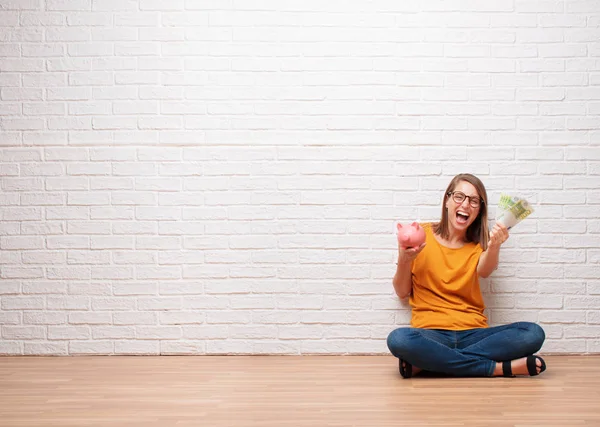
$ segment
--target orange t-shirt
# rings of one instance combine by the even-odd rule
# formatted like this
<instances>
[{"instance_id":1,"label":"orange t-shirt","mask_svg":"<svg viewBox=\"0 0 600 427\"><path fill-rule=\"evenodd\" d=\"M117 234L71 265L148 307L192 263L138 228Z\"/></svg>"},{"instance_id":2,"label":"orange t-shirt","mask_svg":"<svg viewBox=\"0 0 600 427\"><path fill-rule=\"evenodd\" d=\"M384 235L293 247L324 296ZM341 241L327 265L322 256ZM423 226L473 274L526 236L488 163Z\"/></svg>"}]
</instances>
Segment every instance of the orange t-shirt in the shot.
<instances>
[{"instance_id":1,"label":"orange t-shirt","mask_svg":"<svg viewBox=\"0 0 600 427\"><path fill-rule=\"evenodd\" d=\"M409 301L412 308L411 326L417 328L459 330L488 327L487 318L483 313L485 307L480 289L477 268L479 258L483 250L480 244L471 242L458 249L449 248L440 244L434 236L431 224L421 224L426 233L426 246L413 262L411 268L413 286Z\"/></svg>"}]
</instances>

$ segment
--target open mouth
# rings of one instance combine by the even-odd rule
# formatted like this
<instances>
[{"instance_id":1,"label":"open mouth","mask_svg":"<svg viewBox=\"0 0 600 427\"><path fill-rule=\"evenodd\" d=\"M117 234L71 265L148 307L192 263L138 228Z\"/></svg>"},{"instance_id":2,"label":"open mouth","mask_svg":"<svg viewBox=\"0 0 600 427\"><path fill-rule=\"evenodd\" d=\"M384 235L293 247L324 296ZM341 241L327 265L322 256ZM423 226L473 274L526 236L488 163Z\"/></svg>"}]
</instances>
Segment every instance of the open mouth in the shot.
<instances>
[{"instance_id":1,"label":"open mouth","mask_svg":"<svg viewBox=\"0 0 600 427\"><path fill-rule=\"evenodd\" d=\"M461 211L457 211L456 216L456 222L459 224L463 225L468 223L469 218L469 214L468 214L465 212Z\"/></svg>"}]
</instances>

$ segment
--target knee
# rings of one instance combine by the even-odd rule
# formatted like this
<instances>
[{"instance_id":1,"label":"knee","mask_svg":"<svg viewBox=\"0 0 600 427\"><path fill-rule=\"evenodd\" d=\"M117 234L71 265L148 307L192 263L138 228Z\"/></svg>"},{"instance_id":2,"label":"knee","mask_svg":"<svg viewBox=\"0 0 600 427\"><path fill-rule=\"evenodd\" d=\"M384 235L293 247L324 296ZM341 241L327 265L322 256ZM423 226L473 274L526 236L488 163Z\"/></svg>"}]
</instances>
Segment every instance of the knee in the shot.
<instances>
[{"instance_id":1,"label":"knee","mask_svg":"<svg viewBox=\"0 0 600 427\"><path fill-rule=\"evenodd\" d=\"M399 328L389 333L387 340L387 344L388 348L393 355L397 357L403 357L401 356L407 352L405 351L409 348L410 336L410 328Z\"/></svg>"},{"instance_id":2,"label":"knee","mask_svg":"<svg viewBox=\"0 0 600 427\"><path fill-rule=\"evenodd\" d=\"M522 322L522 328L526 330L524 337L530 350L529 352L532 354L538 351L542 346L545 340L545 333L542 327L534 323L528 322Z\"/></svg>"}]
</instances>

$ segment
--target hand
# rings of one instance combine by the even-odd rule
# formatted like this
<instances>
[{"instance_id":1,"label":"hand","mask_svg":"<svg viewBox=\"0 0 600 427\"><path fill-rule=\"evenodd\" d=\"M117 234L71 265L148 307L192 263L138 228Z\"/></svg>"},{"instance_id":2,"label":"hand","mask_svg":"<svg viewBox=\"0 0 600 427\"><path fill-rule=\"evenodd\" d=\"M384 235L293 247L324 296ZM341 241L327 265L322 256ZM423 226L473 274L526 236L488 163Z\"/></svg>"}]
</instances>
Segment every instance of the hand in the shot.
<instances>
[{"instance_id":1,"label":"hand","mask_svg":"<svg viewBox=\"0 0 600 427\"><path fill-rule=\"evenodd\" d=\"M424 248L426 245L426 241L418 247L408 248L404 248L399 244L399 249L398 264L407 264L411 263Z\"/></svg>"},{"instance_id":2,"label":"hand","mask_svg":"<svg viewBox=\"0 0 600 427\"><path fill-rule=\"evenodd\" d=\"M490 232L490 238L488 242L488 248L499 248L509 237L509 235L507 227L501 223L495 223L495 224Z\"/></svg>"}]
</instances>

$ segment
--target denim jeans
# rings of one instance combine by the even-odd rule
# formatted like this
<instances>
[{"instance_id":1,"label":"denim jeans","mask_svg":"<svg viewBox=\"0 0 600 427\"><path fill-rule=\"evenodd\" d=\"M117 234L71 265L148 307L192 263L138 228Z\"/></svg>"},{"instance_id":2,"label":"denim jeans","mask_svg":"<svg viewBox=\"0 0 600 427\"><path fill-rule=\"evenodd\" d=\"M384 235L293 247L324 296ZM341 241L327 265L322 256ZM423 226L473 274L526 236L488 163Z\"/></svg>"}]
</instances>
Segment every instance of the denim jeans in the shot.
<instances>
[{"instance_id":1,"label":"denim jeans","mask_svg":"<svg viewBox=\"0 0 600 427\"><path fill-rule=\"evenodd\" d=\"M387 341L388 348L395 357L400 358L416 367L428 371L458 376L492 376L497 362L507 361L517 359L536 353L541 347L545 338L545 334L542 328L536 324L528 322L518 322L501 326L458 331L434 329L408 328L400 328L393 331L389 334Z\"/></svg>"}]
</instances>

